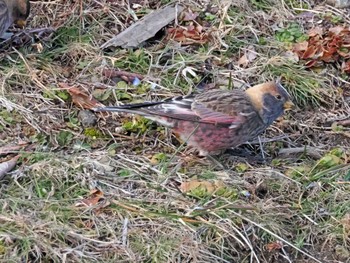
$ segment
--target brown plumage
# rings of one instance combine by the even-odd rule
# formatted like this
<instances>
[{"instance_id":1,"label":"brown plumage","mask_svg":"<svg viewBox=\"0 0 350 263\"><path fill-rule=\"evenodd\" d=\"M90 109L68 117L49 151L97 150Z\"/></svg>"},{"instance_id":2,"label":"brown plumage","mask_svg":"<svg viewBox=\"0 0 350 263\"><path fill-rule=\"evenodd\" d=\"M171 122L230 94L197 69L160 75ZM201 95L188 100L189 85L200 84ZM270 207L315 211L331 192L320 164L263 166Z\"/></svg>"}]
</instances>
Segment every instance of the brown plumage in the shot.
<instances>
[{"instance_id":1,"label":"brown plumage","mask_svg":"<svg viewBox=\"0 0 350 263\"><path fill-rule=\"evenodd\" d=\"M198 149L201 155L216 154L227 148L235 147L254 138L264 131L274 121L283 114L285 108L292 105L289 95L280 83L268 82L250 88L245 91L237 89L228 91L218 90L210 90L197 95L192 95L173 98L164 101L125 105L117 107L106 107L95 109L97 111L109 111L135 113L144 116L170 128L190 145Z\"/></svg>"},{"instance_id":2,"label":"brown plumage","mask_svg":"<svg viewBox=\"0 0 350 263\"><path fill-rule=\"evenodd\" d=\"M25 21L26 19L29 15L30 9L30 5L29 0L0 0L0 38L4 34L9 27L14 23L22 27L25 25Z\"/></svg>"}]
</instances>

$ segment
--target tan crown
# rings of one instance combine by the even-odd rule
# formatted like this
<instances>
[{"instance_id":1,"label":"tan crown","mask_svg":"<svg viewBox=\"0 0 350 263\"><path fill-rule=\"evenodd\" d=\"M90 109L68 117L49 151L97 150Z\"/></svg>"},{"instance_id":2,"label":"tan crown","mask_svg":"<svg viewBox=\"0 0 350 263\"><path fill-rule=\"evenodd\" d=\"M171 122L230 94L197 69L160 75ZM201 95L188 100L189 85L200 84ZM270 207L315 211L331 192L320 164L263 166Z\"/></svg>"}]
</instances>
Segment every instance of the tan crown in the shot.
<instances>
[{"instance_id":1,"label":"tan crown","mask_svg":"<svg viewBox=\"0 0 350 263\"><path fill-rule=\"evenodd\" d=\"M278 94L278 89L276 83L273 81L269 82L268 82L256 85L247 89L246 93L250 99L256 109L260 111L263 107L263 95L267 93L269 93L274 96Z\"/></svg>"}]
</instances>

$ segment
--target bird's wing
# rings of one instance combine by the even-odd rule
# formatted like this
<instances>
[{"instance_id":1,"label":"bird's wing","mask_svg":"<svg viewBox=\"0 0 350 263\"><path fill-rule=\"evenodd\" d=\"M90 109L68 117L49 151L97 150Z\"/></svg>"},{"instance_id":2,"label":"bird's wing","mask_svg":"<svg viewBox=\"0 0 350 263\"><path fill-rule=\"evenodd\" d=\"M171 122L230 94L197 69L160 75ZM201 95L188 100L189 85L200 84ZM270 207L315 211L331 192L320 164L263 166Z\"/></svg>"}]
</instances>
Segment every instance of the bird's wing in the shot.
<instances>
[{"instance_id":1,"label":"bird's wing","mask_svg":"<svg viewBox=\"0 0 350 263\"><path fill-rule=\"evenodd\" d=\"M228 125L231 127L236 127L243 123L248 116L252 117L258 114L257 113L247 97L244 91L240 90L225 91L219 90L212 90L212 91L198 95L192 105L192 110L196 112L196 114L200 116L201 122L219 124L224 125Z\"/></svg>"},{"instance_id":2,"label":"bird's wing","mask_svg":"<svg viewBox=\"0 0 350 263\"><path fill-rule=\"evenodd\" d=\"M243 91L239 90L226 91L218 90L211 90L198 95L193 95L177 97L157 102L148 102L137 104L131 104L114 107L105 107L97 109L97 111L104 111L127 112L151 117L158 116L167 117L175 119L203 123L207 123L235 127L243 123L247 116L251 114L256 114L251 104Z\"/></svg>"}]
</instances>

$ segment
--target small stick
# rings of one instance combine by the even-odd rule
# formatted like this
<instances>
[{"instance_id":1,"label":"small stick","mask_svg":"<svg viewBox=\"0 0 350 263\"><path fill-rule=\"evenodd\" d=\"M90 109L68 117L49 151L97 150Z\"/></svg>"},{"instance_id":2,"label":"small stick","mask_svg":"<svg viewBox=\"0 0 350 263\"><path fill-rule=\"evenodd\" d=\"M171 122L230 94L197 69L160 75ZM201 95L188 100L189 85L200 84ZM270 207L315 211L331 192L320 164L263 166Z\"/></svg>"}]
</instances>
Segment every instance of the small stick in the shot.
<instances>
[{"instance_id":1,"label":"small stick","mask_svg":"<svg viewBox=\"0 0 350 263\"><path fill-rule=\"evenodd\" d=\"M289 155L294 154L303 153L310 156L315 159L318 159L322 157L323 156L319 153L324 151L315 147L308 147L304 146L306 147L287 148L280 149L278 154L281 155L286 154L284 155Z\"/></svg>"}]
</instances>

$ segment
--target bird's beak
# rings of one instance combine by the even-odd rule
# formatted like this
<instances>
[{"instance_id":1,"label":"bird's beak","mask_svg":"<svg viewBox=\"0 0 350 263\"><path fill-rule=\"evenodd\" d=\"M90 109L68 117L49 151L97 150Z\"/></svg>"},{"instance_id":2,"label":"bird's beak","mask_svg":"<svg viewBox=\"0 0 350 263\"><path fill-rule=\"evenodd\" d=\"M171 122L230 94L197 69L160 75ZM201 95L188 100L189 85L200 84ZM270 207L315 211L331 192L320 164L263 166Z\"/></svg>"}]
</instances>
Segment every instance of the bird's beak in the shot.
<instances>
[{"instance_id":1,"label":"bird's beak","mask_svg":"<svg viewBox=\"0 0 350 263\"><path fill-rule=\"evenodd\" d=\"M15 23L18 27L23 28L26 26L26 21L23 19L19 19L15 21Z\"/></svg>"},{"instance_id":2,"label":"bird's beak","mask_svg":"<svg viewBox=\"0 0 350 263\"><path fill-rule=\"evenodd\" d=\"M290 110L295 106L293 102L290 100L289 100L285 102L284 105L283 104L285 110Z\"/></svg>"}]
</instances>

